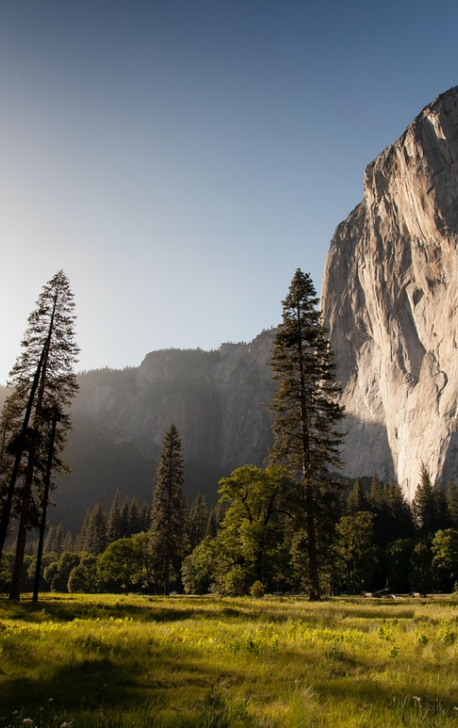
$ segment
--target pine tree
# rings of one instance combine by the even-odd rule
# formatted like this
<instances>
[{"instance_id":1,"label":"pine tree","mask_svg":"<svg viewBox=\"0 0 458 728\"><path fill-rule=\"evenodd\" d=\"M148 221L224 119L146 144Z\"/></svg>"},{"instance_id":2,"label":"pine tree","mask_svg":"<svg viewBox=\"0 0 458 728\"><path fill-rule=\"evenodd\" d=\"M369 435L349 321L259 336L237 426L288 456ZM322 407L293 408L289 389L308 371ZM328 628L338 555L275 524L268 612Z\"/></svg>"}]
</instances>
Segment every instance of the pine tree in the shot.
<instances>
[{"instance_id":1,"label":"pine tree","mask_svg":"<svg viewBox=\"0 0 458 728\"><path fill-rule=\"evenodd\" d=\"M93 508L87 510L82 526L80 535L77 540L78 546L78 550L87 552L96 555L102 554L108 544L107 537L107 516L100 501Z\"/></svg>"},{"instance_id":2,"label":"pine tree","mask_svg":"<svg viewBox=\"0 0 458 728\"><path fill-rule=\"evenodd\" d=\"M388 487L387 500L389 515L391 520L390 531L390 541L401 539L409 538L413 537L415 532L411 509L405 498L400 485L392 481Z\"/></svg>"},{"instance_id":3,"label":"pine tree","mask_svg":"<svg viewBox=\"0 0 458 728\"><path fill-rule=\"evenodd\" d=\"M117 488L108 516L107 523L107 544L111 543L125 536L122 519L120 494Z\"/></svg>"},{"instance_id":4,"label":"pine tree","mask_svg":"<svg viewBox=\"0 0 458 728\"><path fill-rule=\"evenodd\" d=\"M451 527L458 530L458 486L451 481L448 481L446 489L446 499L448 518Z\"/></svg>"},{"instance_id":5,"label":"pine tree","mask_svg":"<svg viewBox=\"0 0 458 728\"><path fill-rule=\"evenodd\" d=\"M145 531L146 533L149 529L151 524L151 507L149 503L145 500L141 506L138 512L139 522L139 527L137 532L141 532Z\"/></svg>"},{"instance_id":6,"label":"pine tree","mask_svg":"<svg viewBox=\"0 0 458 728\"><path fill-rule=\"evenodd\" d=\"M356 479L347 499L347 507L348 515L355 516L358 512L367 511L369 510L369 503L359 478Z\"/></svg>"},{"instance_id":7,"label":"pine tree","mask_svg":"<svg viewBox=\"0 0 458 728\"><path fill-rule=\"evenodd\" d=\"M189 531L190 549L192 550L202 541L206 534L209 512L206 501L203 495L199 493L192 504L189 513Z\"/></svg>"},{"instance_id":8,"label":"pine tree","mask_svg":"<svg viewBox=\"0 0 458 728\"><path fill-rule=\"evenodd\" d=\"M220 527L225 515L227 508L227 504L220 499L210 510L207 522L205 535L213 538L217 533Z\"/></svg>"},{"instance_id":9,"label":"pine tree","mask_svg":"<svg viewBox=\"0 0 458 728\"><path fill-rule=\"evenodd\" d=\"M157 580L163 587L164 595L169 595L171 581L174 575L179 573L181 562L186 550L186 503L182 490L184 465L183 460L181 439L176 426L172 424L166 434L164 440L155 477L155 485L153 493L151 516L151 524L149 532L149 549L155 561L156 567Z\"/></svg>"},{"instance_id":10,"label":"pine tree","mask_svg":"<svg viewBox=\"0 0 458 728\"><path fill-rule=\"evenodd\" d=\"M11 372L9 386L14 390L4 405L0 428L3 443L1 465L4 483L0 529L0 559L12 515L20 515L10 598L19 600L20 596L27 528L40 523L40 542L43 543L49 492L53 485L51 478L52 472L67 473L69 468L60 456L66 445L66 434L70 426L70 418L65 412L78 388L75 375L72 370L78 350L74 342L74 304L69 282L63 271L59 271L44 288L38 300L36 309L29 317L27 330L22 344L23 350Z\"/></svg>"},{"instance_id":11,"label":"pine tree","mask_svg":"<svg viewBox=\"0 0 458 728\"><path fill-rule=\"evenodd\" d=\"M60 523L56 526L51 525L47 532L44 545L44 549L46 553L54 553L60 555L63 551L69 549L64 549L65 536L62 523Z\"/></svg>"},{"instance_id":12,"label":"pine tree","mask_svg":"<svg viewBox=\"0 0 458 728\"><path fill-rule=\"evenodd\" d=\"M121 537L128 537L130 534L131 510L131 505L126 495L121 510L121 520L120 527L122 535Z\"/></svg>"},{"instance_id":13,"label":"pine tree","mask_svg":"<svg viewBox=\"0 0 458 728\"><path fill-rule=\"evenodd\" d=\"M138 503L135 496L130 503L129 524L129 536L139 533L143 530L148 530L143 526Z\"/></svg>"},{"instance_id":14,"label":"pine tree","mask_svg":"<svg viewBox=\"0 0 458 728\"><path fill-rule=\"evenodd\" d=\"M424 463L422 463L420 471L420 482L416 490L414 498L412 502L412 510L415 524L420 536L432 535L440 529L447 528L449 524L449 521L445 496L441 489L432 485L429 473Z\"/></svg>"},{"instance_id":15,"label":"pine tree","mask_svg":"<svg viewBox=\"0 0 458 728\"><path fill-rule=\"evenodd\" d=\"M311 278L299 269L295 273L287 296L283 303L283 318L275 336L272 360L272 367L278 388L274 396L272 408L274 415L273 427L274 443L271 452L271 462L286 465L298 483L306 538L306 545L310 586L310 599L320 599L321 593L318 558L318 515L322 488L329 479L329 468L340 468L340 446L343 435L337 427L343 416L343 409L336 400L340 390L335 381L331 349L317 308L318 300Z\"/></svg>"}]
</instances>

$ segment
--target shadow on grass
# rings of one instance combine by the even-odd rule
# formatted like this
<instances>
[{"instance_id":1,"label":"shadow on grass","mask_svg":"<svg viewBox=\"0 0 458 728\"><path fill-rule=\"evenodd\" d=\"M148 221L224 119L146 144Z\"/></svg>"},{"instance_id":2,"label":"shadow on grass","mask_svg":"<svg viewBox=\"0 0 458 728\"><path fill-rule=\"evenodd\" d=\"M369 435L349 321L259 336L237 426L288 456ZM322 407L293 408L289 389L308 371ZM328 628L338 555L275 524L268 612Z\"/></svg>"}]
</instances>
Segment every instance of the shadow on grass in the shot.
<instances>
[{"instance_id":1,"label":"shadow on grass","mask_svg":"<svg viewBox=\"0 0 458 728\"><path fill-rule=\"evenodd\" d=\"M0 598L0 618L36 623L47 621L62 622L70 622L76 619L82 620L99 619L130 619L140 622L178 622L188 620L208 621L225 619L246 619L248 614L251 618L265 618L269 612L268 608L253 610L253 605L248 602L243 606L228 606L220 598L216 598L206 609L201 600L193 606L186 606L184 597L180 605L180 599L146 598L140 606L121 599L110 603L98 600L96 595L93 601L79 599L77 594L74 598L66 596L62 598L57 597L43 598L36 603L26 598L19 602L14 602Z\"/></svg>"},{"instance_id":2,"label":"shadow on grass","mask_svg":"<svg viewBox=\"0 0 458 728\"><path fill-rule=\"evenodd\" d=\"M210 667L201 663L163 656L147 665L141 663L122 665L108 658L96 657L86 659L74 664L52 669L49 677L40 679L20 678L8 679L7 675L2 675L0 680L1 690L0 726L9 725L6 716L11 715L16 711L37 715L50 708L57 715L74 715L90 711L104 711L120 715L151 710L170 710L171 706L185 711L193 711L202 706L217 684L241 684L240 675L235 671Z\"/></svg>"},{"instance_id":3,"label":"shadow on grass","mask_svg":"<svg viewBox=\"0 0 458 728\"><path fill-rule=\"evenodd\" d=\"M138 606L128 602L99 603L67 598L61 600L44 598L38 602L33 602L25 599L20 602L11 602L5 599L0 601L0 617L37 623L49 620L60 622L70 622L76 619L130 619L141 622L170 622L196 618L200 619L204 618L217 617L215 612L205 611L200 608L173 608L173 605L157 609L147 602Z\"/></svg>"}]
</instances>

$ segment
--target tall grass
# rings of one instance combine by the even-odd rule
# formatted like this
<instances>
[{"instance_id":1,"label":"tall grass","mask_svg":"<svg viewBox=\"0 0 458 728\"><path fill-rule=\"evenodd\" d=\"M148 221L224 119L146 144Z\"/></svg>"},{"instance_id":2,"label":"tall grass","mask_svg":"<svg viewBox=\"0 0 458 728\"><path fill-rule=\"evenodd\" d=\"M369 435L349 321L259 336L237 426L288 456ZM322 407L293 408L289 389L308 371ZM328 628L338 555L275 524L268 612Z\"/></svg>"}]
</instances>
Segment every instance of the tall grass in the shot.
<instances>
[{"instance_id":1,"label":"tall grass","mask_svg":"<svg viewBox=\"0 0 458 728\"><path fill-rule=\"evenodd\" d=\"M297 727L377 727L458 726L458 603L440 596L430 600L401 599L396 602L351 598L312 603L300 598L226 599L214 597L142 597L51 595L35 604L27 598L18 604L3 600L0 604L0 726L99 728L179 727L216 728L247 726L280 728Z\"/></svg>"}]
</instances>

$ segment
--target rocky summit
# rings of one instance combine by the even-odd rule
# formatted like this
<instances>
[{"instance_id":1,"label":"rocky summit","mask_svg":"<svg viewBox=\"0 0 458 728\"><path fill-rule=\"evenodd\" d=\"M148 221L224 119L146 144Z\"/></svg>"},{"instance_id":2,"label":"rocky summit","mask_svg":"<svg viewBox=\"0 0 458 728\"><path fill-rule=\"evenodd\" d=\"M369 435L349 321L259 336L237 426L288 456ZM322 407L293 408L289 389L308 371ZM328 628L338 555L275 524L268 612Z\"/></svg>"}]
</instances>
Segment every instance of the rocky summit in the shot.
<instances>
[{"instance_id":1,"label":"rocky summit","mask_svg":"<svg viewBox=\"0 0 458 728\"><path fill-rule=\"evenodd\" d=\"M365 170L363 200L338 227L332 240L325 265L322 293L322 309L336 358L337 377L342 387L342 401L346 408L345 475L350 476L367 475L376 472L382 480L396 479L403 487L408 498L413 496L422 462L426 465L433 481L456 480L458 472L458 348L457 325L458 293L458 86L438 97L419 114L399 139L376 158Z\"/></svg>"}]
</instances>

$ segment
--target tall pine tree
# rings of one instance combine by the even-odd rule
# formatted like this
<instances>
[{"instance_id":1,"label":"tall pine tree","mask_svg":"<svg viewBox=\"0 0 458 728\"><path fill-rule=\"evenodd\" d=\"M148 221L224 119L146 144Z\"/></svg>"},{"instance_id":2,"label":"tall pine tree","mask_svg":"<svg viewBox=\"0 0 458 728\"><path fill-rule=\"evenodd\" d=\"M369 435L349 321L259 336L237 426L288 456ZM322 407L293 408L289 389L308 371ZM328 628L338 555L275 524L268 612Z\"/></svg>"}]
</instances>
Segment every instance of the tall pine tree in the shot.
<instances>
[{"instance_id":1,"label":"tall pine tree","mask_svg":"<svg viewBox=\"0 0 458 728\"><path fill-rule=\"evenodd\" d=\"M296 480L303 514L300 526L305 531L310 589L310 600L321 599L318 556L318 524L321 496L327 486L330 468L337 469L340 465L340 444L343 436L337 427L343 416L343 408L336 402L340 387L336 385L331 351L317 306L318 301L311 277L297 269L283 304L282 322L279 326L275 338L272 359L272 367L278 386L271 408L274 414L273 428L274 444L271 450L271 462L286 465Z\"/></svg>"},{"instance_id":2,"label":"tall pine tree","mask_svg":"<svg viewBox=\"0 0 458 728\"><path fill-rule=\"evenodd\" d=\"M186 548L187 506L182 490L184 479L184 466L181 439L176 426L172 424L165 436L159 458L159 463L156 471L151 514L151 525L149 531L149 548L155 562L156 578L158 583L162 585L164 595L169 596L171 580L179 573Z\"/></svg>"},{"instance_id":3,"label":"tall pine tree","mask_svg":"<svg viewBox=\"0 0 458 728\"><path fill-rule=\"evenodd\" d=\"M22 344L23 350L11 372L9 386L13 389L4 406L0 429L7 444L4 450L1 465L4 484L0 525L0 559L12 515L18 515L19 521L15 560L10 597L18 600L20 596L27 527L45 523L52 471L66 474L68 468L60 456L66 445L66 434L70 426L70 418L65 412L78 388L73 368L79 350L74 341L74 304L69 282L63 271L59 271L45 286L38 300L36 309L29 317L27 330ZM44 527L40 531L40 542L44 537Z\"/></svg>"}]
</instances>

